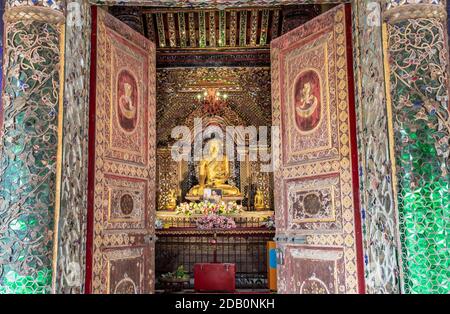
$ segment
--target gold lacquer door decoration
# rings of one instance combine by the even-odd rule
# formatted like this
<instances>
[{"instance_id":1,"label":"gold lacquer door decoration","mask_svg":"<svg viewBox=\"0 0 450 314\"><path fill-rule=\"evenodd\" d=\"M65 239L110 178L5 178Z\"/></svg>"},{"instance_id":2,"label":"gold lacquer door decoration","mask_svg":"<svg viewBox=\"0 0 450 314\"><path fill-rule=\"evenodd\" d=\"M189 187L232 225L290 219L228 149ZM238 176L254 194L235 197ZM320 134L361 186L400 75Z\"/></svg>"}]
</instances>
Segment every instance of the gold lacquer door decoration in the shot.
<instances>
[{"instance_id":1,"label":"gold lacquer door decoration","mask_svg":"<svg viewBox=\"0 0 450 314\"><path fill-rule=\"evenodd\" d=\"M346 49L351 43L350 6L340 5L271 42L272 77L273 125L280 126L279 167L274 173L276 226L277 239L297 239L293 241L278 241L277 246L284 256L284 263L278 266L278 291L282 293L353 293L362 292L364 285L363 281L362 258L357 194L358 190L357 160L352 158L352 151L356 149L355 144L356 129L353 98L351 49Z\"/></svg>"},{"instance_id":2,"label":"gold lacquer door decoration","mask_svg":"<svg viewBox=\"0 0 450 314\"><path fill-rule=\"evenodd\" d=\"M154 230L155 208L155 50L154 44L101 9L93 8L94 30L97 40L93 42L94 60L91 72L96 77L91 96L91 112L96 112L94 117L91 113L90 130L90 157L89 178L89 190L94 192L89 197L90 226L88 240L88 269L91 262L92 274L87 273L86 291L94 293L148 293L154 290Z\"/></svg>"}]
</instances>

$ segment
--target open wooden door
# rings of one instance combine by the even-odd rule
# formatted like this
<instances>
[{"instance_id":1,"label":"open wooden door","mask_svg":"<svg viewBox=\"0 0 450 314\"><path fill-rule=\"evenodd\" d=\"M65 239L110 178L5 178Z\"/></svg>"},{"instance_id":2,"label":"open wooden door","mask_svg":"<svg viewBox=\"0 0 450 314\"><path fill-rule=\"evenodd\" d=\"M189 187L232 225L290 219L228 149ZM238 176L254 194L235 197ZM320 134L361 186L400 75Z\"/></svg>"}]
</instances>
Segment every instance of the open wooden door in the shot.
<instances>
[{"instance_id":1,"label":"open wooden door","mask_svg":"<svg viewBox=\"0 0 450 314\"><path fill-rule=\"evenodd\" d=\"M88 203L88 227L86 293L150 293L154 291L155 191L155 45L138 33L103 10L92 7L92 17L91 102L90 107Z\"/></svg>"},{"instance_id":2,"label":"open wooden door","mask_svg":"<svg viewBox=\"0 0 450 314\"><path fill-rule=\"evenodd\" d=\"M351 18L350 5L340 5L271 42L273 118L274 125L280 126L280 139L278 147L278 167L275 171L275 197L278 262L278 289L280 293L364 293L361 232L358 193L358 177L352 58Z\"/></svg>"}]
</instances>

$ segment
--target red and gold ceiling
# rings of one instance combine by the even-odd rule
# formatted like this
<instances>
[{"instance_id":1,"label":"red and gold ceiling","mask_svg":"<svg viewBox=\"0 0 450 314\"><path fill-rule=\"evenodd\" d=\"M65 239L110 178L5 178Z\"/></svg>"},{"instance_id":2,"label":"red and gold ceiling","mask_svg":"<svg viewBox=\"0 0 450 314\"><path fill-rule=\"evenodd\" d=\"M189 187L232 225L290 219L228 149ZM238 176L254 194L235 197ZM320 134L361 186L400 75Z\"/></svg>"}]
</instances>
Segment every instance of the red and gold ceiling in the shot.
<instances>
[{"instance_id":1,"label":"red and gold ceiling","mask_svg":"<svg viewBox=\"0 0 450 314\"><path fill-rule=\"evenodd\" d=\"M230 66L270 66L269 45L273 39L295 27L300 25L318 15L324 9L319 5L305 5L290 5L258 7L194 8L170 8L118 6L109 8L112 14L153 41L157 47L157 68L173 67Z\"/></svg>"},{"instance_id":2,"label":"red and gold ceiling","mask_svg":"<svg viewBox=\"0 0 450 314\"><path fill-rule=\"evenodd\" d=\"M244 48L248 47L257 48L267 48L271 39L279 35L281 26L280 22L281 16L279 7L274 8L252 9L200 10L172 10L168 9L162 10L144 10L145 18L147 23L148 37L156 43L158 48L163 49L186 49L193 48L197 49L226 48Z\"/></svg>"}]
</instances>

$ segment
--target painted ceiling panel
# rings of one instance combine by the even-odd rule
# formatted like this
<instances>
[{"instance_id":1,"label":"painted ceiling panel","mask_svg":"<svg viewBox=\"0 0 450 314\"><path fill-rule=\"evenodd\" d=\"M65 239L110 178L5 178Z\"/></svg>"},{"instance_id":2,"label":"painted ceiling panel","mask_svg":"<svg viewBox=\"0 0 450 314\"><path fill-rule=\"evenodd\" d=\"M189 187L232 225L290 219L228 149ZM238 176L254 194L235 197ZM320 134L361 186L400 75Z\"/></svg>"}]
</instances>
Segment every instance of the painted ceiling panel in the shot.
<instances>
[{"instance_id":1,"label":"painted ceiling panel","mask_svg":"<svg viewBox=\"0 0 450 314\"><path fill-rule=\"evenodd\" d=\"M150 7L159 7L194 8L218 8L222 9L230 7L254 7L267 6L282 5L305 4L315 3L317 4L344 3L349 1L343 0L314 0L316 1L308 0L131 0L127 1L109 0L95 0L91 2L101 5L115 5L119 4L126 5L140 5Z\"/></svg>"},{"instance_id":2,"label":"painted ceiling panel","mask_svg":"<svg viewBox=\"0 0 450 314\"><path fill-rule=\"evenodd\" d=\"M222 8L203 9L195 8L181 8L161 7L157 8L150 6L114 6L109 8L109 12L156 43L158 52L163 53L173 53L183 51L187 53L195 51L199 52L203 50L210 52L219 51L252 51L256 53L263 50L268 50L271 40L320 14L324 5L302 5Z\"/></svg>"},{"instance_id":3,"label":"painted ceiling panel","mask_svg":"<svg viewBox=\"0 0 450 314\"><path fill-rule=\"evenodd\" d=\"M147 30L148 37L157 44L158 49L215 49L238 48L268 48L270 41L280 33L280 8L274 7L270 8L212 10L191 10L151 9L143 11Z\"/></svg>"}]
</instances>

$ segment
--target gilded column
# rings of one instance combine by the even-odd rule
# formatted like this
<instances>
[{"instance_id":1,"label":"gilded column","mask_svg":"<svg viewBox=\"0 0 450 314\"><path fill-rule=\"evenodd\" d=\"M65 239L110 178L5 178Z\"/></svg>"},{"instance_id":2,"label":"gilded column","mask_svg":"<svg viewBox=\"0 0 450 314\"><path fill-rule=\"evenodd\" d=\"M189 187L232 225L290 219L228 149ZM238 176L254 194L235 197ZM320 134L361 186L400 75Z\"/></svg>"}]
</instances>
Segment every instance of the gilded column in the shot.
<instances>
[{"instance_id":1,"label":"gilded column","mask_svg":"<svg viewBox=\"0 0 450 314\"><path fill-rule=\"evenodd\" d=\"M60 129L62 123L62 70L64 22L63 0L7 0L4 15L5 27L3 109L2 137L0 143L0 293L51 293L52 270L55 266L52 253L56 250L53 239L57 233L54 222L58 220L61 143Z\"/></svg>"},{"instance_id":2,"label":"gilded column","mask_svg":"<svg viewBox=\"0 0 450 314\"><path fill-rule=\"evenodd\" d=\"M448 246L450 221L449 172L449 139L450 125L448 99L448 44L446 34L446 3L442 0L402 1L396 0L388 0L383 11L384 25L385 71L388 95L387 107L389 128L391 132L390 150L394 161L393 174L398 214L398 226L400 238L401 284L404 293L449 293L449 251Z\"/></svg>"}]
</instances>

